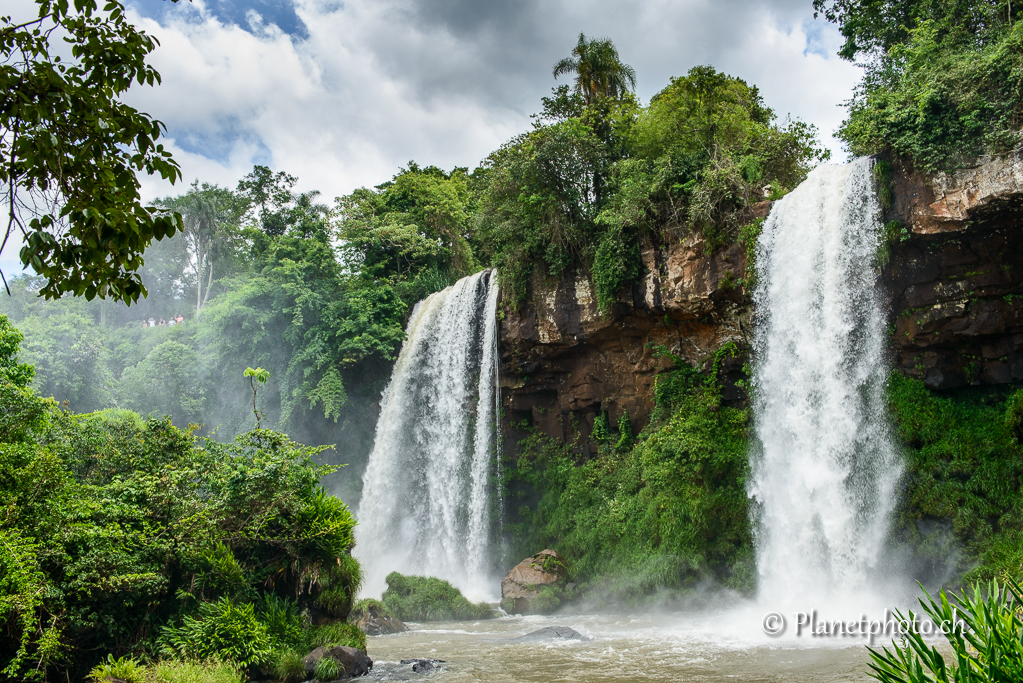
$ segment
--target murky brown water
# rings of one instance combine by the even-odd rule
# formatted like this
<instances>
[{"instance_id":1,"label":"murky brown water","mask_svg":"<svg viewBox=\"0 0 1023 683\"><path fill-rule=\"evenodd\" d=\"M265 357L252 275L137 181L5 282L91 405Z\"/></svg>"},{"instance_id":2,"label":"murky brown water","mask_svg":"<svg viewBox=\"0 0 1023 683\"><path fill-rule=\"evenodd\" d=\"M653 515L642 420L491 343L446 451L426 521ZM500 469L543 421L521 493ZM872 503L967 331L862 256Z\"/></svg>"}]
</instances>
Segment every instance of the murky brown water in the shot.
<instances>
[{"instance_id":1,"label":"murky brown water","mask_svg":"<svg viewBox=\"0 0 1023 683\"><path fill-rule=\"evenodd\" d=\"M747 681L762 682L801 681L812 682L867 681L868 654L862 642L816 641L805 638L774 640L762 634L759 616L749 613L686 615L582 615L510 617L482 621L417 624L409 633L369 638L368 651L376 663L371 678L377 680L415 680L428 678L439 683L470 681L504 682L675 681ZM556 639L529 643L512 640L542 627L569 626L590 639L584 641ZM399 665L400 659L425 658L447 660L442 669L428 674L412 674L411 665Z\"/></svg>"}]
</instances>

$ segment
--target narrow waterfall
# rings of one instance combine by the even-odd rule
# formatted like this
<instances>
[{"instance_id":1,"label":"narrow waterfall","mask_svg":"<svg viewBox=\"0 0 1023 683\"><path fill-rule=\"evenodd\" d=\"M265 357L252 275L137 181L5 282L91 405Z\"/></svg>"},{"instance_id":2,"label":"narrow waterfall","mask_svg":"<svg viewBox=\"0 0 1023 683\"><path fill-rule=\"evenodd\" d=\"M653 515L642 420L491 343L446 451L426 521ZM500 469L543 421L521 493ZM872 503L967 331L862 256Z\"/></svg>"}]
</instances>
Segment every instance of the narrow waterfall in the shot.
<instances>
[{"instance_id":1,"label":"narrow waterfall","mask_svg":"<svg viewBox=\"0 0 1023 683\"><path fill-rule=\"evenodd\" d=\"M832 604L870 592L883 551L902 462L890 436L883 399L887 371L885 319L879 296L875 259L880 237L879 207L873 185L871 159L863 158L844 166L828 165L812 170L805 182L774 206L762 230L757 252L758 284L754 297L757 314L753 392L756 441L750 490L759 519L757 546L761 599L791 603L820 597Z\"/></svg>"},{"instance_id":2,"label":"narrow waterfall","mask_svg":"<svg viewBox=\"0 0 1023 683\"><path fill-rule=\"evenodd\" d=\"M385 589L385 576L392 571L443 578L476 599L496 596L496 583L491 576L492 469L496 461L498 410L497 280L493 269L470 276L416 304L406 330L407 336L382 399L374 445L364 477L355 552L366 573L364 591L377 596Z\"/></svg>"}]
</instances>

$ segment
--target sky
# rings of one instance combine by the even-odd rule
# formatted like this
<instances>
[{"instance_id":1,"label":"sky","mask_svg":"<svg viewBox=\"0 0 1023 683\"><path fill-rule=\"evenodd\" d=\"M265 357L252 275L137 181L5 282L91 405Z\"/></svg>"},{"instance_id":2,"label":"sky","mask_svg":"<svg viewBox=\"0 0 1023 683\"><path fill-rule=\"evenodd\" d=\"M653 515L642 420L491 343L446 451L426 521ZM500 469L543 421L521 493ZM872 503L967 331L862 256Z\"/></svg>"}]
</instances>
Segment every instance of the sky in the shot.
<instances>
[{"instance_id":1,"label":"sky","mask_svg":"<svg viewBox=\"0 0 1023 683\"><path fill-rule=\"evenodd\" d=\"M837 161L846 156L832 135L844 115L841 107L861 75L859 68L837 57L840 38L834 26L813 18L812 0L503 0L180 0L127 0L130 19L162 43L150 57L163 79L160 87L134 86L125 100L167 124L166 143L182 167L184 181L175 186L147 177L141 178L145 200L180 193L194 179L233 187L257 163L298 176L298 190L321 190L323 200L386 181L411 160L423 165L474 167L502 143L531 126L529 116L541 108L540 99L559 83L551 74L553 63L570 54L579 34L613 39L623 60L635 68L642 103L693 66L707 64L759 86L766 103L783 118L787 115L815 124ZM9 245L0 256L0 266L9 275L17 259L17 245Z\"/></svg>"}]
</instances>

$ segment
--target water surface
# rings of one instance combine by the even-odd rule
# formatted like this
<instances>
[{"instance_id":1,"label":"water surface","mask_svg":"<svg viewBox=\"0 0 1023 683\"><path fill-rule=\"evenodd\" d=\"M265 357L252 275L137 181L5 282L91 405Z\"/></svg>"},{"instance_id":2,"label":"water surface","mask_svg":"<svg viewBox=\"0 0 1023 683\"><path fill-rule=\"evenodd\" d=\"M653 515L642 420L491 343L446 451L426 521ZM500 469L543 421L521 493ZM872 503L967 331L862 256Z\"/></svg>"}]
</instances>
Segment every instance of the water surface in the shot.
<instances>
[{"instance_id":1,"label":"water surface","mask_svg":"<svg viewBox=\"0 0 1023 683\"><path fill-rule=\"evenodd\" d=\"M585 615L509 617L473 622L448 622L412 625L412 632L368 639L368 650L376 665L369 678L376 680L429 680L438 682L587 681L747 681L762 682L799 681L814 682L867 681L868 654L862 642L828 642L790 637L775 641L758 632L759 622L747 623L751 613L722 615ZM591 639L586 641L550 640L539 642L520 642L513 638L553 625L570 627ZM400 659L427 658L446 660L441 670L426 674L412 674L411 665L399 665Z\"/></svg>"}]
</instances>

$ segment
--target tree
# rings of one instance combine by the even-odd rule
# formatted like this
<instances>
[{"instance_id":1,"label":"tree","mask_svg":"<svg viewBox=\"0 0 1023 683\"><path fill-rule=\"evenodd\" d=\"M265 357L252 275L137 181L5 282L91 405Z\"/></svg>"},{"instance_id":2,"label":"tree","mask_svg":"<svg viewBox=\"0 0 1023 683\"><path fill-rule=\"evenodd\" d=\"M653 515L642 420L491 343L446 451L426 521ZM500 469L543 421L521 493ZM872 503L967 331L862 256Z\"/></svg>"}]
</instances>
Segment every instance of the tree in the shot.
<instances>
[{"instance_id":1,"label":"tree","mask_svg":"<svg viewBox=\"0 0 1023 683\"><path fill-rule=\"evenodd\" d=\"M20 331L12 326L5 315L0 314L0 383L9 383L21 388L27 387L31 382L34 376L34 370L31 365L20 363L17 355L23 336Z\"/></svg>"},{"instance_id":2,"label":"tree","mask_svg":"<svg viewBox=\"0 0 1023 683\"><path fill-rule=\"evenodd\" d=\"M126 21L122 3L110 0L100 10L96 0L36 0L38 16L22 23L9 16L0 17L0 183L7 214L0 252L16 230L22 234L21 262L47 279L40 293L50 299L66 293L134 302L147 293L137 270L143 265L142 253L149 244L181 229L179 216L142 205L136 173L157 174L172 183L181 177L178 165L158 141L165 128L162 123L119 101L133 81L151 86L160 82L160 75L144 61L158 42ZM70 60L50 53L63 42L70 44Z\"/></svg>"},{"instance_id":3,"label":"tree","mask_svg":"<svg viewBox=\"0 0 1023 683\"><path fill-rule=\"evenodd\" d=\"M873 57L884 57L894 46L908 42L914 29L929 21L937 24L943 40L946 35L954 37L952 42L982 44L989 42L1007 24L1011 24L1012 12L1011 0L813 0L815 17L822 14L828 21L839 24L841 34L846 40L838 54L845 59L854 60L861 52Z\"/></svg>"},{"instance_id":4,"label":"tree","mask_svg":"<svg viewBox=\"0 0 1023 683\"><path fill-rule=\"evenodd\" d=\"M180 214L183 218L183 231L193 258L196 281L196 317L198 317L208 298L213 279L215 259L229 249L231 239L237 232L238 225L248 208L246 201L228 189L206 183L200 184L195 180L187 193L178 197L161 199L161 205Z\"/></svg>"},{"instance_id":5,"label":"tree","mask_svg":"<svg viewBox=\"0 0 1023 683\"><path fill-rule=\"evenodd\" d=\"M587 106L599 97L618 98L628 92L634 91L636 84L636 74L634 69L621 61L617 50L612 41L608 38L587 40L584 33L580 33L577 45L572 50L572 57L565 58L554 64L553 73L555 78L565 74L576 73L575 91L582 94Z\"/></svg>"},{"instance_id":6,"label":"tree","mask_svg":"<svg viewBox=\"0 0 1023 683\"><path fill-rule=\"evenodd\" d=\"M262 230L269 235L283 235L288 226L287 205L293 201L294 197L291 189L299 179L282 171L273 173L269 167L256 164L252 171L239 182L237 190L252 202L253 208L258 207L256 218Z\"/></svg>"}]
</instances>

